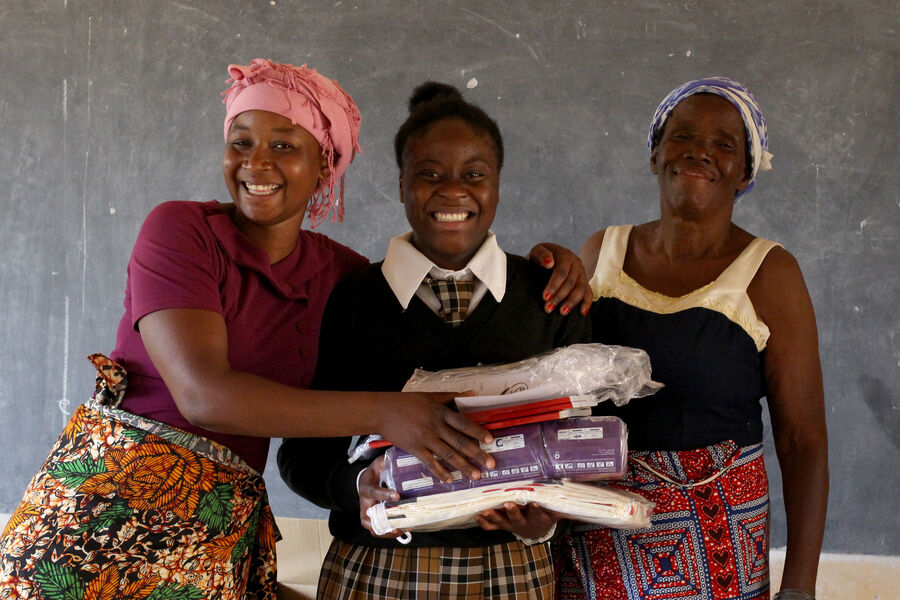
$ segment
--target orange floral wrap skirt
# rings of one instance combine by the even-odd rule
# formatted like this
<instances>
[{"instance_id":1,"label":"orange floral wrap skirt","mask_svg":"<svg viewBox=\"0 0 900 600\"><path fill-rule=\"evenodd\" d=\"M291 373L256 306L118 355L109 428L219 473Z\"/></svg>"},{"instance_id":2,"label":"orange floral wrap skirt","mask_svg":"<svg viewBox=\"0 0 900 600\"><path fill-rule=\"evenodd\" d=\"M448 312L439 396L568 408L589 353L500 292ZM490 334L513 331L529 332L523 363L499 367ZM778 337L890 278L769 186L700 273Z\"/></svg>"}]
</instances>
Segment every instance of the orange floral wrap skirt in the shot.
<instances>
[{"instance_id":1,"label":"orange floral wrap skirt","mask_svg":"<svg viewBox=\"0 0 900 600\"><path fill-rule=\"evenodd\" d=\"M275 546L278 536L262 477L228 449L212 441L115 408L124 390L124 370L113 386L102 370L94 398L76 410L0 537L0 599L27 598L54 600L124 599L173 600L276 598Z\"/></svg>"}]
</instances>

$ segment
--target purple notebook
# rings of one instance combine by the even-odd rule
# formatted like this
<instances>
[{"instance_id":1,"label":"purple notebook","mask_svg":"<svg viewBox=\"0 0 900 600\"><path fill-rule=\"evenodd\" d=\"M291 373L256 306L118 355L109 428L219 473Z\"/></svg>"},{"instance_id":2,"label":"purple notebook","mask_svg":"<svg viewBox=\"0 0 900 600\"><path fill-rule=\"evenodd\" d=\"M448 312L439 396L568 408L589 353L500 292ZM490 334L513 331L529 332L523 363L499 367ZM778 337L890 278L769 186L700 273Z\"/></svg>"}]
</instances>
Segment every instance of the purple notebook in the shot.
<instances>
[{"instance_id":1,"label":"purple notebook","mask_svg":"<svg viewBox=\"0 0 900 600\"><path fill-rule=\"evenodd\" d=\"M476 481L464 477L458 472L454 472L455 482L448 484L438 481L415 457L396 447L389 448L386 454L386 466L381 478L388 486L398 491L402 497L414 497L533 478L571 479L583 481L622 478L627 464L627 430L624 423L615 416L569 418L517 426L493 431L494 443L481 447L496 460L494 469L482 471L481 479Z\"/></svg>"}]
</instances>

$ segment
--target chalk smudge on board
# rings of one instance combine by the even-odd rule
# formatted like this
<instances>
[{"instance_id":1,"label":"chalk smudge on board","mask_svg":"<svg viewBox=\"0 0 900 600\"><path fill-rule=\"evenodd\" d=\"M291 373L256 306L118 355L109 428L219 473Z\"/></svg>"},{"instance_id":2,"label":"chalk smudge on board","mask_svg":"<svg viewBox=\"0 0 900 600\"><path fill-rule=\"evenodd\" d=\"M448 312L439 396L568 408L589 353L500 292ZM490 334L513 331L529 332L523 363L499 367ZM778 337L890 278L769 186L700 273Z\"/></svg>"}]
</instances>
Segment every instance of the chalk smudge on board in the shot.
<instances>
[{"instance_id":1,"label":"chalk smudge on board","mask_svg":"<svg viewBox=\"0 0 900 600\"><path fill-rule=\"evenodd\" d=\"M576 39L580 40L587 37L587 25L583 16L579 16L576 21Z\"/></svg>"},{"instance_id":2,"label":"chalk smudge on board","mask_svg":"<svg viewBox=\"0 0 900 600\"><path fill-rule=\"evenodd\" d=\"M499 30L508 36L519 41L521 43L528 49L531 55L536 61L540 62L540 59L537 53L532 46L522 40L520 34L511 32L496 22L472 10L460 6L459 9L480 19Z\"/></svg>"},{"instance_id":3,"label":"chalk smudge on board","mask_svg":"<svg viewBox=\"0 0 900 600\"><path fill-rule=\"evenodd\" d=\"M87 261L87 231L86 218L87 186L90 149L90 140L85 151L83 167L81 243L82 256L81 277L81 311L83 319L86 306L86 283ZM91 61L92 29L93 17L88 17L88 26L87 57L86 56L88 81L87 108L87 132L91 131L92 86L93 82L91 78Z\"/></svg>"},{"instance_id":4,"label":"chalk smudge on board","mask_svg":"<svg viewBox=\"0 0 900 600\"><path fill-rule=\"evenodd\" d=\"M58 407L66 420L69 416L69 402L67 389L68 379L68 362L69 340L69 326L70 322L69 299L67 295L64 300L63 355L62 392L62 396L58 403Z\"/></svg>"}]
</instances>

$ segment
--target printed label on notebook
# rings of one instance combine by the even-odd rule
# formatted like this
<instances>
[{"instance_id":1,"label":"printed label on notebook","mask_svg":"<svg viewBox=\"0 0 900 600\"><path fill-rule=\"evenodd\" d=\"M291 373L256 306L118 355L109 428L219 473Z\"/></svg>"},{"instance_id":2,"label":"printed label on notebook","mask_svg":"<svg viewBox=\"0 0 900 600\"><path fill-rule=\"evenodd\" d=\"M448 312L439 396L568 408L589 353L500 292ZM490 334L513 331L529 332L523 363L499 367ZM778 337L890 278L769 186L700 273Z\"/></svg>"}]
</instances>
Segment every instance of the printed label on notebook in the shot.
<instances>
[{"instance_id":1,"label":"printed label on notebook","mask_svg":"<svg viewBox=\"0 0 900 600\"><path fill-rule=\"evenodd\" d=\"M409 480L402 483L402 489L405 491L418 489L429 488L434 486L434 480L430 477L426 476L421 478Z\"/></svg>"},{"instance_id":2,"label":"printed label on notebook","mask_svg":"<svg viewBox=\"0 0 900 600\"><path fill-rule=\"evenodd\" d=\"M419 459L414 456L403 456L396 459L397 466L401 468L416 465L422 463Z\"/></svg>"},{"instance_id":3,"label":"printed label on notebook","mask_svg":"<svg viewBox=\"0 0 900 600\"><path fill-rule=\"evenodd\" d=\"M480 444L481 448L488 453L493 453L518 449L523 448L525 444L524 434L509 435L511 436L496 437L491 444Z\"/></svg>"},{"instance_id":4,"label":"printed label on notebook","mask_svg":"<svg viewBox=\"0 0 900 600\"><path fill-rule=\"evenodd\" d=\"M602 439L604 436L602 427L585 427L583 428L560 429L558 432L558 439L561 440L598 439Z\"/></svg>"}]
</instances>

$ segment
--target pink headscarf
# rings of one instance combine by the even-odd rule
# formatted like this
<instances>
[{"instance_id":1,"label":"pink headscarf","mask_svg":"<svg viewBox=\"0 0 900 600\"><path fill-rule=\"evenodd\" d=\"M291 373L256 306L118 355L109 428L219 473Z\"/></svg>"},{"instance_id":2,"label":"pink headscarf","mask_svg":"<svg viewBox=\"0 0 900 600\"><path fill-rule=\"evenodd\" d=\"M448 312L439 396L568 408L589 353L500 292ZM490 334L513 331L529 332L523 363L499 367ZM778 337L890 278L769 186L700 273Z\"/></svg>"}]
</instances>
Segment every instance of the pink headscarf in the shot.
<instances>
[{"instance_id":1,"label":"pink headscarf","mask_svg":"<svg viewBox=\"0 0 900 600\"><path fill-rule=\"evenodd\" d=\"M307 130L319 142L327 159L330 174L315 190L308 207L312 228L316 226L334 209L332 221L342 221L344 212L343 197L345 171L359 150L358 140L361 118L358 108L350 96L333 80L326 78L313 69L278 63L265 59L254 59L249 66L229 64L231 87L223 92L226 109L224 132L226 139L232 122L240 113L250 110L264 110L281 115ZM339 180L339 197L335 198L335 188Z\"/></svg>"}]
</instances>

